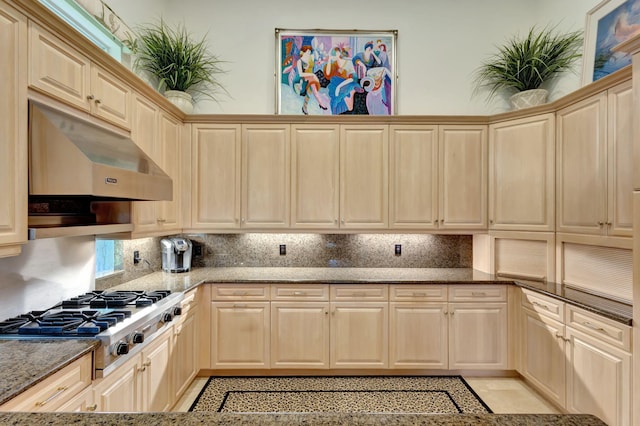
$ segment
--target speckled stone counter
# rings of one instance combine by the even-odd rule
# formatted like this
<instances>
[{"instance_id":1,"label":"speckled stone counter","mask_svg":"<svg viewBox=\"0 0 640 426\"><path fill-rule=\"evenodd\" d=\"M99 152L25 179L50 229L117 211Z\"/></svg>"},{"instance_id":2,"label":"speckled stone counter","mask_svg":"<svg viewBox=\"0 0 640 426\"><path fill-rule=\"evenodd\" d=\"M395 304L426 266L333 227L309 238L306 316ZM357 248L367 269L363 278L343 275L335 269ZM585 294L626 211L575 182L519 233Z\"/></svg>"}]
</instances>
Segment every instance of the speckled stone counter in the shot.
<instances>
[{"instance_id":1,"label":"speckled stone counter","mask_svg":"<svg viewBox=\"0 0 640 426\"><path fill-rule=\"evenodd\" d=\"M454 426L466 425L525 426L560 425L569 426L607 426L604 422L591 415L501 415L495 414L473 415L436 415L402 414L335 414L331 413L291 414L239 414L197 413L95 414L65 414L0 413L0 425L23 425L46 424L52 426L83 425L117 425L158 426L179 424L184 426L199 425L334 425L427 425Z\"/></svg>"},{"instance_id":2,"label":"speckled stone counter","mask_svg":"<svg viewBox=\"0 0 640 426\"><path fill-rule=\"evenodd\" d=\"M84 340L48 340L44 341L0 340L0 405L43 380L99 346L99 341L92 339Z\"/></svg>"}]
</instances>

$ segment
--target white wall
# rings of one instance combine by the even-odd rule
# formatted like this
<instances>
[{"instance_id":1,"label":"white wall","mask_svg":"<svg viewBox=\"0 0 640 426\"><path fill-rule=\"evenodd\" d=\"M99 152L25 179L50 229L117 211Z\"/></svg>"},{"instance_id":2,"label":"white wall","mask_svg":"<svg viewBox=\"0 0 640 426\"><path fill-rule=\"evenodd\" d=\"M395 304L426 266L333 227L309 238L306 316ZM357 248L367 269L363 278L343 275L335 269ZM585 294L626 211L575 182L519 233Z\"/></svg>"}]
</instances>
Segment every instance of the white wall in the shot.
<instances>
[{"instance_id":1,"label":"white wall","mask_svg":"<svg viewBox=\"0 0 640 426\"><path fill-rule=\"evenodd\" d=\"M94 237L59 238L30 241L24 245L21 255L16 257L0 258L0 320L35 310L47 309L63 300L83 293L93 289L95 273L95 248Z\"/></svg>"},{"instance_id":2,"label":"white wall","mask_svg":"<svg viewBox=\"0 0 640 426\"><path fill-rule=\"evenodd\" d=\"M151 1L106 0L129 25L152 21L162 15L169 22L185 22L194 35L199 37L208 32L211 49L225 61L228 72L220 78L232 97L222 97L218 103L201 101L196 107L196 113L249 114L272 114L275 110L274 72L275 68L275 28L298 29L343 29L398 30L397 57L399 74L397 113L402 115L425 114L484 114L505 111L509 106L502 99L487 105L483 96L471 97L473 87L471 77L477 65L510 35L525 31L534 24L560 23L561 28L569 30L584 29L585 15L600 0L395 0L373 0L361 1L327 0L312 3L293 0L266 1L262 0L165 0L159 4ZM558 83L553 99L579 88L581 64L577 64L578 75L566 74Z\"/></svg>"}]
</instances>

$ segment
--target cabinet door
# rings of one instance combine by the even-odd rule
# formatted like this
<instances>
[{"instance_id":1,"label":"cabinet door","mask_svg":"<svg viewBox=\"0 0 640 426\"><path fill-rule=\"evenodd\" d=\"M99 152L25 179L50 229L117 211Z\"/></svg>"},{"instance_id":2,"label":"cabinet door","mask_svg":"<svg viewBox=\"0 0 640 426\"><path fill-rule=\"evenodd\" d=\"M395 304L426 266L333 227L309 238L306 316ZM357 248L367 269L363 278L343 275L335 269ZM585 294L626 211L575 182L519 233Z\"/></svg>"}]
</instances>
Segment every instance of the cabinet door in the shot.
<instances>
[{"instance_id":1,"label":"cabinet door","mask_svg":"<svg viewBox=\"0 0 640 426\"><path fill-rule=\"evenodd\" d=\"M566 326L567 348L567 365L572 367L567 369L567 394L566 409L572 413L579 413L592 414L597 416L609 425L614 426L631 425L631 355L612 346L597 340Z\"/></svg>"},{"instance_id":2,"label":"cabinet door","mask_svg":"<svg viewBox=\"0 0 640 426\"><path fill-rule=\"evenodd\" d=\"M293 125L292 129L291 164L291 228L338 228L339 204L339 133L337 125Z\"/></svg>"},{"instance_id":3,"label":"cabinet door","mask_svg":"<svg viewBox=\"0 0 640 426\"><path fill-rule=\"evenodd\" d=\"M389 345L389 368L415 368L448 369L448 334L447 303L426 303L390 302Z\"/></svg>"},{"instance_id":4,"label":"cabinet door","mask_svg":"<svg viewBox=\"0 0 640 426\"><path fill-rule=\"evenodd\" d=\"M94 399L98 406L100 411L107 412L137 412L141 410L141 384L139 374L141 373L140 358L136 356L124 364L106 377L94 383Z\"/></svg>"},{"instance_id":5,"label":"cabinet door","mask_svg":"<svg viewBox=\"0 0 640 426\"><path fill-rule=\"evenodd\" d=\"M596 234L602 234L606 215L606 140L607 96L604 92L558 111L556 115L557 125L557 154L556 158L557 170L556 188L557 194L557 232L566 232Z\"/></svg>"},{"instance_id":6,"label":"cabinet door","mask_svg":"<svg viewBox=\"0 0 640 426\"><path fill-rule=\"evenodd\" d=\"M554 137L555 131L555 119L553 113L509 121L490 126L489 153L489 225L491 229L513 230L554 231L555 199L555 171L554 167L555 149Z\"/></svg>"},{"instance_id":7,"label":"cabinet door","mask_svg":"<svg viewBox=\"0 0 640 426\"><path fill-rule=\"evenodd\" d=\"M94 400L94 391L92 386L88 386L81 392L66 403L56 409L56 412L74 412L78 413L89 412L95 412L100 410L97 404Z\"/></svg>"},{"instance_id":8,"label":"cabinet door","mask_svg":"<svg viewBox=\"0 0 640 426\"><path fill-rule=\"evenodd\" d=\"M487 126L470 126L461 125L457 126L439 126L439 228L444 229L487 229L487 223Z\"/></svg>"},{"instance_id":9,"label":"cabinet door","mask_svg":"<svg viewBox=\"0 0 640 426\"><path fill-rule=\"evenodd\" d=\"M173 200L169 201L159 201L159 208L163 233L179 232L181 227L180 214L181 179L180 162L181 124L174 118L165 113L160 113L160 130L159 145L161 152L161 167L171 178L173 182Z\"/></svg>"},{"instance_id":10,"label":"cabinet door","mask_svg":"<svg viewBox=\"0 0 640 426\"><path fill-rule=\"evenodd\" d=\"M160 160L157 155L158 123L158 111L153 102L139 95L134 97L133 106L133 124L131 132L131 139L155 162L160 165ZM159 229L157 206L159 202L151 201L138 201L133 203L133 220L135 228L134 232L138 233L153 232Z\"/></svg>"},{"instance_id":11,"label":"cabinet door","mask_svg":"<svg viewBox=\"0 0 640 426\"><path fill-rule=\"evenodd\" d=\"M270 318L270 302L212 302L211 312L212 316L211 330L212 354L211 365L213 369L236 368L269 368L269 340Z\"/></svg>"},{"instance_id":12,"label":"cabinet door","mask_svg":"<svg viewBox=\"0 0 640 426\"><path fill-rule=\"evenodd\" d=\"M2 192L0 199L0 257L18 255L21 251L20 245L27 241L27 200L28 184L27 165L28 161L27 124L27 58L25 54L27 50L27 18L3 2L0 6L0 63L2 63L2 78L0 82L0 91L3 95L0 99L0 185Z\"/></svg>"},{"instance_id":13,"label":"cabinet door","mask_svg":"<svg viewBox=\"0 0 640 426\"><path fill-rule=\"evenodd\" d=\"M94 64L91 64L91 72L90 101L92 105L91 110L94 115L126 129L131 129L132 90L129 86L101 67Z\"/></svg>"},{"instance_id":14,"label":"cabinet door","mask_svg":"<svg viewBox=\"0 0 640 426\"><path fill-rule=\"evenodd\" d=\"M507 369L507 356L508 352L507 339L507 303L455 303L449 305L449 369L480 369L503 370Z\"/></svg>"},{"instance_id":15,"label":"cabinet door","mask_svg":"<svg viewBox=\"0 0 640 426\"><path fill-rule=\"evenodd\" d=\"M33 22L29 22L29 85L71 105L89 112L91 107L89 100L90 90L90 60Z\"/></svg>"},{"instance_id":16,"label":"cabinet door","mask_svg":"<svg viewBox=\"0 0 640 426\"><path fill-rule=\"evenodd\" d=\"M390 126L390 150L389 203L390 227L397 229L409 228L414 229L432 229L437 227L437 207L438 187L437 126L398 126Z\"/></svg>"},{"instance_id":17,"label":"cabinet door","mask_svg":"<svg viewBox=\"0 0 640 426\"><path fill-rule=\"evenodd\" d=\"M175 325L174 336L174 341L172 353L172 364L174 375L173 390L174 388L174 401L176 401L181 397L195 377L198 371L197 362L197 325L199 320L197 308L190 310L185 319L181 319L179 323Z\"/></svg>"},{"instance_id":18,"label":"cabinet door","mask_svg":"<svg viewBox=\"0 0 640 426\"><path fill-rule=\"evenodd\" d=\"M331 368L386 368L388 364L388 302L331 302L331 353L330 362Z\"/></svg>"},{"instance_id":19,"label":"cabinet door","mask_svg":"<svg viewBox=\"0 0 640 426\"><path fill-rule=\"evenodd\" d=\"M608 169L607 229L608 235L617 236L632 236L633 218L633 204L632 200L633 188L633 173L634 169L633 154L633 101L631 80L608 90Z\"/></svg>"},{"instance_id":20,"label":"cabinet door","mask_svg":"<svg viewBox=\"0 0 640 426\"><path fill-rule=\"evenodd\" d=\"M290 207L290 130L289 125L242 125L242 228L285 228L289 226Z\"/></svg>"},{"instance_id":21,"label":"cabinet door","mask_svg":"<svg viewBox=\"0 0 640 426\"><path fill-rule=\"evenodd\" d=\"M271 302L271 368L300 368L325 369L329 367L329 302Z\"/></svg>"},{"instance_id":22,"label":"cabinet door","mask_svg":"<svg viewBox=\"0 0 640 426\"><path fill-rule=\"evenodd\" d=\"M376 125L354 126L341 126L340 147L340 155L341 169L340 173L341 185L340 213L341 219L340 226L344 228L358 229L369 228L386 228L388 224L388 126Z\"/></svg>"},{"instance_id":23,"label":"cabinet door","mask_svg":"<svg viewBox=\"0 0 640 426\"><path fill-rule=\"evenodd\" d=\"M158 337L142 351L143 386L142 393L142 411L149 412L164 412L169 410L173 406L172 373L170 360L171 352L171 345L174 329L170 328Z\"/></svg>"},{"instance_id":24,"label":"cabinet door","mask_svg":"<svg viewBox=\"0 0 640 426\"><path fill-rule=\"evenodd\" d=\"M240 224L241 186L241 125L205 125L199 124L192 127L192 200L191 227L197 229L221 229L238 228Z\"/></svg>"},{"instance_id":25,"label":"cabinet door","mask_svg":"<svg viewBox=\"0 0 640 426\"><path fill-rule=\"evenodd\" d=\"M564 324L524 308L522 317L523 327L522 369L521 374L530 381L548 398L561 407L565 404L565 377Z\"/></svg>"}]
</instances>

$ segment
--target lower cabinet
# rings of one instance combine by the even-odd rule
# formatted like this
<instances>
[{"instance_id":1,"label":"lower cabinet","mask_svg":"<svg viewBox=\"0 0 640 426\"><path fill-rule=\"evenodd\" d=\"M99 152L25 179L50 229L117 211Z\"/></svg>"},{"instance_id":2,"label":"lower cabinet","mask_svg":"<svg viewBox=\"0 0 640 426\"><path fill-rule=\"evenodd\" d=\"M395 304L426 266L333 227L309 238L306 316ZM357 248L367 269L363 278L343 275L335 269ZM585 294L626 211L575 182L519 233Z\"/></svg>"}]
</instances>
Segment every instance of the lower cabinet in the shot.
<instances>
[{"instance_id":1,"label":"lower cabinet","mask_svg":"<svg viewBox=\"0 0 640 426\"><path fill-rule=\"evenodd\" d=\"M610 426L631 425L631 328L598 315L524 289L522 302L523 344L521 374L545 396L571 413L595 414Z\"/></svg>"},{"instance_id":2,"label":"lower cabinet","mask_svg":"<svg viewBox=\"0 0 640 426\"><path fill-rule=\"evenodd\" d=\"M137 412L141 411L141 380L138 375L141 369L140 357L134 357L106 377L95 382L93 387L94 391L94 399L97 404L97 410L104 412Z\"/></svg>"},{"instance_id":3,"label":"lower cabinet","mask_svg":"<svg viewBox=\"0 0 640 426\"><path fill-rule=\"evenodd\" d=\"M98 406L94 398L94 392L92 386L88 386L82 391L66 403L59 407L56 411L59 412L93 412L97 411Z\"/></svg>"},{"instance_id":4,"label":"lower cabinet","mask_svg":"<svg viewBox=\"0 0 640 426\"><path fill-rule=\"evenodd\" d=\"M197 341L198 321L200 321L199 310L193 298L182 305L182 315L178 323L174 325L174 331L172 357L173 375L174 402L178 400L184 393L198 372L197 357Z\"/></svg>"}]
</instances>

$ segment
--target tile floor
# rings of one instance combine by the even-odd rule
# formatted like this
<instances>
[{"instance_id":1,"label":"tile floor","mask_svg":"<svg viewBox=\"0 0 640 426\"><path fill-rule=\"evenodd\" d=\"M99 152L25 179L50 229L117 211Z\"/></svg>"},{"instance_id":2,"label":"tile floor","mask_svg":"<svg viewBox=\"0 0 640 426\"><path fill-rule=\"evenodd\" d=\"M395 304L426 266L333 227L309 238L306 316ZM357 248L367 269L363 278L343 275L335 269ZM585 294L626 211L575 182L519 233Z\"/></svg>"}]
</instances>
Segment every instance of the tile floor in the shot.
<instances>
[{"instance_id":1,"label":"tile floor","mask_svg":"<svg viewBox=\"0 0 640 426\"><path fill-rule=\"evenodd\" d=\"M560 413L557 409L538 394L522 380L518 378L491 378L483 377L479 378L465 377L465 379L474 390L495 413L518 414L527 413L531 414ZM174 408L174 411L183 412L188 411L190 407L208 380L208 377L197 377Z\"/></svg>"}]
</instances>

